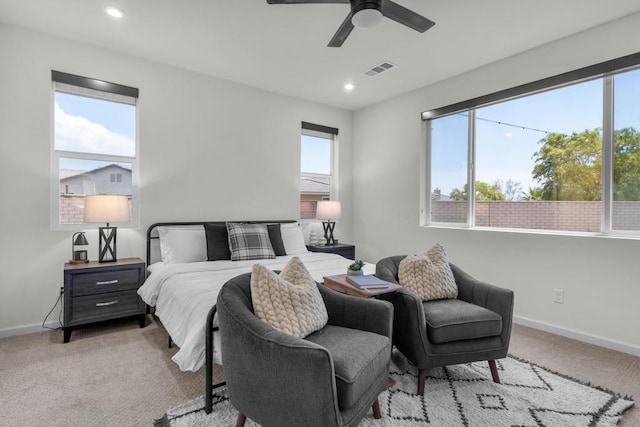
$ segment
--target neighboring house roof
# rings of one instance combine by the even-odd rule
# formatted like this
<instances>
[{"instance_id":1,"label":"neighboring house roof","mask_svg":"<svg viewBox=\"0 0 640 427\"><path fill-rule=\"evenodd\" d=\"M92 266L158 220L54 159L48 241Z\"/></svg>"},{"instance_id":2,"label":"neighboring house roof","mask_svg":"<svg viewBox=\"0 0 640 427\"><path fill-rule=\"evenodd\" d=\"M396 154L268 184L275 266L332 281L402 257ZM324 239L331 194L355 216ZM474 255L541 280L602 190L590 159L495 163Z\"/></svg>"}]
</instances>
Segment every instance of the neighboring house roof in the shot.
<instances>
[{"instance_id":1,"label":"neighboring house roof","mask_svg":"<svg viewBox=\"0 0 640 427\"><path fill-rule=\"evenodd\" d=\"M64 180L70 177L74 176L81 175L87 172L87 171L82 170L68 169L60 169L59 174L60 180Z\"/></svg>"},{"instance_id":2,"label":"neighboring house roof","mask_svg":"<svg viewBox=\"0 0 640 427\"><path fill-rule=\"evenodd\" d=\"M91 170L87 171L71 170L63 170L65 169L60 170L60 180L61 182L69 180L77 177L83 175L90 174L94 174L100 171L104 170L108 168L117 168L127 172L131 173L132 170L117 164L110 164L105 166Z\"/></svg>"},{"instance_id":3,"label":"neighboring house roof","mask_svg":"<svg viewBox=\"0 0 640 427\"><path fill-rule=\"evenodd\" d=\"M431 200L448 201L452 200L451 199L450 196L446 194L442 194L440 190L436 190L431 192Z\"/></svg>"},{"instance_id":4,"label":"neighboring house roof","mask_svg":"<svg viewBox=\"0 0 640 427\"><path fill-rule=\"evenodd\" d=\"M300 192L303 194L330 194L330 177L307 177L303 176L300 180Z\"/></svg>"}]
</instances>

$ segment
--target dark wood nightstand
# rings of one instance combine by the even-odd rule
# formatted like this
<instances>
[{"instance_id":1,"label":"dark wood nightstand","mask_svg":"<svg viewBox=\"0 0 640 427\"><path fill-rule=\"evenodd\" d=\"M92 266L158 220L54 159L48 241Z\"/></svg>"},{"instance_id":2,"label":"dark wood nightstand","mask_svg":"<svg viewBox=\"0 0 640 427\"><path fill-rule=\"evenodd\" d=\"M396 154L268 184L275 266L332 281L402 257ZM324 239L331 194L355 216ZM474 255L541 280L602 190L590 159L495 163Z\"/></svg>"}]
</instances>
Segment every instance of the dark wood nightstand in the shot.
<instances>
[{"instance_id":1,"label":"dark wood nightstand","mask_svg":"<svg viewBox=\"0 0 640 427\"><path fill-rule=\"evenodd\" d=\"M322 246L314 245L306 245L307 249L312 252L317 252L332 253L340 255L348 259L355 260L355 246L348 244L337 244L333 245L326 245Z\"/></svg>"},{"instance_id":2,"label":"dark wood nightstand","mask_svg":"<svg viewBox=\"0 0 640 427\"><path fill-rule=\"evenodd\" d=\"M95 322L132 316L138 316L140 327L144 327L146 322L146 306L137 293L138 288L142 285L145 279L145 262L138 258L125 258L116 262L102 263L95 261L83 264L72 264L66 263L64 267L64 343L68 343L73 329L80 326Z\"/></svg>"}]
</instances>

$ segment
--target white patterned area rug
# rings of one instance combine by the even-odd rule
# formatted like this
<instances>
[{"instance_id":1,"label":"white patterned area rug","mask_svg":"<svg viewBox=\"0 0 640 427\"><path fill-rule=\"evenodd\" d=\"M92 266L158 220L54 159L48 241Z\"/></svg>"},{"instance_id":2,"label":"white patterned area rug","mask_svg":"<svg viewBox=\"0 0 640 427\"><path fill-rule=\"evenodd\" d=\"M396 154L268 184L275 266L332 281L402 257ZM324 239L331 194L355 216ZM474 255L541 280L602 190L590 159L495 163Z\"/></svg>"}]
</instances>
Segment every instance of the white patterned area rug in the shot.
<instances>
[{"instance_id":1,"label":"white patterned area rug","mask_svg":"<svg viewBox=\"0 0 640 427\"><path fill-rule=\"evenodd\" d=\"M424 425L454 427L458 426L465 427L544 427L575 426L594 427L615 426L621 420L623 412L635 405L631 398L560 375L540 366L510 356L497 362L501 384L493 383L487 362L482 362L431 369L427 374L424 398L415 394L417 383L417 370L398 353L394 351L390 375L397 381L395 385L381 394L379 400L383 415L381 420L374 419L371 411L360 423L360 427L399 427ZM188 427L205 426L234 426L237 412L227 400L226 389L215 390L213 412L207 416L204 410L204 400L202 396L171 409L160 419L155 421L156 426ZM258 426L248 419L246 426Z\"/></svg>"}]
</instances>

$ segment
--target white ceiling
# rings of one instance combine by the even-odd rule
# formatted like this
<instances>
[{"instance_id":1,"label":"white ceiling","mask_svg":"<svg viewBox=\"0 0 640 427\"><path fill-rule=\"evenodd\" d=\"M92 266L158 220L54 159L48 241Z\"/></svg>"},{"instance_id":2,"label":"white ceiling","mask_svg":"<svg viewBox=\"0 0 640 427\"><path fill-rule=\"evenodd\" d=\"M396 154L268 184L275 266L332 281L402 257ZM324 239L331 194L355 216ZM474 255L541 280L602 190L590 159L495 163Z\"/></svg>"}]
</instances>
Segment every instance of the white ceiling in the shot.
<instances>
[{"instance_id":1,"label":"white ceiling","mask_svg":"<svg viewBox=\"0 0 640 427\"><path fill-rule=\"evenodd\" d=\"M354 30L341 48L327 48L327 44L349 11L347 4L270 5L264 0L0 0L0 22L91 44L264 89L345 109L354 110L441 80L627 15L640 11L640 0L395 0L400 4L419 13L437 23L423 35L386 18L377 27ZM384 60L394 62L399 67L374 77L362 76L362 71ZM125 17L118 22L104 13L105 5L113 5L125 10ZM343 87L349 81L356 86L349 94Z\"/></svg>"}]
</instances>

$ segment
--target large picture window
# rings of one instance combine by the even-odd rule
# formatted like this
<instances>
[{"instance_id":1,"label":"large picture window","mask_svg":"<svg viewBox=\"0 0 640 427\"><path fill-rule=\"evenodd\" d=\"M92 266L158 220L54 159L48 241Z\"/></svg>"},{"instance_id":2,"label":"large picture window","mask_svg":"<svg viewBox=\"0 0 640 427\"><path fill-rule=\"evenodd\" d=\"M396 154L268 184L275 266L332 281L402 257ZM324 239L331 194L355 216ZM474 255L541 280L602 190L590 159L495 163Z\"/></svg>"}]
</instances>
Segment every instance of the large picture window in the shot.
<instances>
[{"instance_id":1,"label":"large picture window","mask_svg":"<svg viewBox=\"0 0 640 427\"><path fill-rule=\"evenodd\" d=\"M132 222L137 223L137 157L136 116L137 89L59 72L52 71L54 131L52 149L52 184L51 223L53 229L62 229L83 224L84 201L87 195L101 194L129 196Z\"/></svg>"},{"instance_id":2,"label":"large picture window","mask_svg":"<svg viewBox=\"0 0 640 427\"><path fill-rule=\"evenodd\" d=\"M425 219L427 224L457 224L461 226L590 232L639 232L640 225L640 69L624 68L584 78L584 70L576 71L582 78L546 87L537 87L529 93L504 93L504 99L491 95L484 99L470 100L471 107L457 110L447 107L422 114L427 121L428 167L428 213ZM593 70L601 70L602 63ZM640 62L636 54L633 61Z\"/></svg>"}]
</instances>

